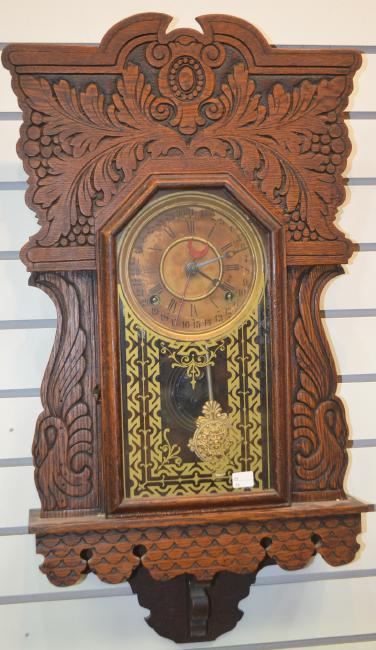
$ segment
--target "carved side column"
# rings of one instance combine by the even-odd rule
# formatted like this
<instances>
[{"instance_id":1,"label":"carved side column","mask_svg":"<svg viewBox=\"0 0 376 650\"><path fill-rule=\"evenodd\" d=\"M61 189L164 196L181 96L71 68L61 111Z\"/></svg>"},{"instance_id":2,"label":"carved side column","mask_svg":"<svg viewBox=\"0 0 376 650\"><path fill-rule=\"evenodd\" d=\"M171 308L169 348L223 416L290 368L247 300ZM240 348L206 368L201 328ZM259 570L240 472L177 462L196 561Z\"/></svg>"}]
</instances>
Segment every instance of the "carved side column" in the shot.
<instances>
[{"instance_id":1,"label":"carved side column","mask_svg":"<svg viewBox=\"0 0 376 650\"><path fill-rule=\"evenodd\" d=\"M95 277L94 273L83 271L58 273L52 272L31 274L30 284L44 290L54 302L57 312L57 329L54 343L41 387L41 398L44 410L37 419L33 448L33 456L35 468L35 479L42 506L42 515L56 514L60 511L75 510L83 511L99 508L98 483L98 455L97 389L96 326L93 314L97 314Z\"/></svg>"},{"instance_id":2,"label":"carved side column","mask_svg":"<svg viewBox=\"0 0 376 650\"><path fill-rule=\"evenodd\" d=\"M320 298L323 287L333 277L343 272L340 266L293 267L289 272L290 302L292 310L292 353L295 360L293 364L293 469L293 501L304 500L345 498L343 487L343 480L347 465L347 456L346 447L348 432L343 404L335 394L337 386L337 374L332 356L320 316Z\"/></svg>"}]
</instances>

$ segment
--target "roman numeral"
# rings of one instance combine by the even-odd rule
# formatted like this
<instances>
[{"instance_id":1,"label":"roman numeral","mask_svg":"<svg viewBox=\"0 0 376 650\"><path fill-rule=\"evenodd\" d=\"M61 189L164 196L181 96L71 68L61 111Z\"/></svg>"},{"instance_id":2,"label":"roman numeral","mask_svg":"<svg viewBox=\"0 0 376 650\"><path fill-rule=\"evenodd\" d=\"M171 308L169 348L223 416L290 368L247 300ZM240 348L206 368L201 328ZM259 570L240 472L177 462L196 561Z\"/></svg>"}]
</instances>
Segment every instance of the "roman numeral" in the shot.
<instances>
[{"instance_id":1,"label":"roman numeral","mask_svg":"<svg viewBox=\"0 0 376 650\"><path fill-rule=\"evenodd\" d=\"M160 294L163 290L163 285L160 283L154 286L154 287L150 289L149 293L152 295Z\"/></svg>"},{"instance_id":2,"label":"roman numeral","mask_svg":"<svg viewBox=\"0 0 376 650\"><path fill-rule=\"evenodd\" d=\"M243 247L234 251L233 254L234 255L235 255L246 250L248 250L248 247L246 246Z\"/></svg>"},{"instance_id":3,"label":"roman numeral","mask_svg":"<svg viewBox=\"0 0 376 650\"><path fill-rule=\"evenodd\" d=\"M176 311L177 303L175 299L173 297L170 301L167 309L169 310L167 311L174 313Z\"/></svg>"},{"instance_id":4,"label":"roman numeral","mask_svg":"<svg viewBox=\"0 0 376 650\"><path fill-rule=\"evenodd\" d=\"M224 265L224 270L227 271L239 271L240 267L240 265L238 264L228 264Z\"/></svg>"},{"instance_id":5,"label":"roman numeral","mask_svg":"<svg viewBox=\"0 0 376 650\"><path fill-rule=\"evenodd\" d=\"M192 236L195 232L195 223L194 219L190 216L190 217L185 219L186 224L188 233Z\"/></svg>"},{"instance_id":6,"label":"roman numeral","mask_svg":"<svg viewBox=\"0 0 376 650\"><path fill-rule=\"evenodd\" d=\"M233 292L235 291L234 287L230 284L226 282L221 282L220 285L223 290Z\"/></svg>"},{"instance_id":7,"label":"roman numeral","mask_svg":"<svg viewBox=\"0 0 376 650\"><path fill-rule=\"evenodd\" d=\"M221 247L221 251L223 251L223 253L230 249L233 245L233 242L230 242Z\"/></svg>"},{"instance_id":8,"label":"roman numeral","mask_svg":"<svg viewBox=\"0 0 376 650\"><path fill-rule=\"evenodd\" d=\"M129 271L131 275L136 275L140 274L140 266L137 260L132 260L129 265Z\"/></svg>"},{"instance_id":9,"label":"roman numeral","mask_svg":"<svg viewBox=\"0 0 376 650\"><path fill-rule=\"evenodd\" d=\"M163 226L163 230L173 239L177 238L176 237L176 235L174 231L169 224Z\"/></svg>"},{"instance_id":10,"label":"roman numeral","mask_svg":"<svg viewBox=\"0 0 376 650\"><path fill-rule=\"evenodd\" d=\"M197 317L198 315L197 309L195 305L191 303L190 308L191 317Z\"/></svg>"},{"instance_id":11,"label":"roman numeral","mask_svg":"<svg viewBox=\"0 0 376 650\"><path fill-rule=\"evenodd\" d=\"M217 221L215 221L207 235L208 238L210 238L214 231L217 225Z\"/></svg>"}]
</instances>

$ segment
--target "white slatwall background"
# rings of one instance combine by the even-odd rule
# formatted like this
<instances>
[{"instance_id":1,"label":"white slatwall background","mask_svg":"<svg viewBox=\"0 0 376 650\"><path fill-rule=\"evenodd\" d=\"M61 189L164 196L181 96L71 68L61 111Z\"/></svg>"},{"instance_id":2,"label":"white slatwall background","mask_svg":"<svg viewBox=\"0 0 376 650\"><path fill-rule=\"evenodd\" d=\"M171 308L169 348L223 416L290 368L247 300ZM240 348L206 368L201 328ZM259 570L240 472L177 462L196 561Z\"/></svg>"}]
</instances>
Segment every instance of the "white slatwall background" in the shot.
<instances>
[{"instance_id":1,"label":"white slatwall background","mask_svg":"<svg viewBox=\"0 0 376 650\"><path fill-rule=\"evenodd\" d=\"M66 590L53 587L38 570L40 558L35 555L33 537L27 534L28 509L38 506L30 457L34 422L40 408L39 387L53 339L56 315L52 302L39 290L27 287L27 275L16 251L37 228L34 216L24 205L25 174L15 152L20 122L19 108L12 92L8 72L0 69L0 342L0 636L4 650L44 650L53 646L55 650L96 650L104 647L109 650L138 647L142 650L167 650L175 644L157 636L142 620L148 611L141 609L126 584L109 588L91 575L82 583ZM375 466L376 454L376 355L375 336L376 314L376 4L375 0L261 0L250 3L245 0L138 1L116 0L107 3L88 0L65 0L61 3L38 0L2 0L0 42L20 41L96 43L113 23L137 11L160 11L177 16L173 26L195 27L194 16L206 13L231 13L255 23L272 43L290 46L358 46L364 53L364 65L357 75L348 122L354 146L346 174L349 178L346 201L339 214L339 226L361 245L361 251L352 258L344 276L334 280L325 292L322 307L326 326L333 346L341 381L338 391L346 405L351 432L352 445L346 483L349 493L376 504ZM289 648L376 649L375 603L376 599L376 513L364 517L361 551L353 563L335 570L318 557L302 571L287 573L275 566L263 569L250 596L242 604L245 614L235 630L210 644L188 644L182 647L263 650Z\"/></svg>"}]
</instances>

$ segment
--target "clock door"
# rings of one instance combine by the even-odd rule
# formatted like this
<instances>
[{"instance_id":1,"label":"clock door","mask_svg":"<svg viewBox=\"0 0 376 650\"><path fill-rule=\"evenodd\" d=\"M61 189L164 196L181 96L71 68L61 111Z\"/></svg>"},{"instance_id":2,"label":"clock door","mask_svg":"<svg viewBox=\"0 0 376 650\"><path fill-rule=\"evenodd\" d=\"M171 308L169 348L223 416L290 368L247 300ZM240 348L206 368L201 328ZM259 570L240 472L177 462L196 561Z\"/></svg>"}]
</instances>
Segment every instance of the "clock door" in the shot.
<instances>
[{"instance_id":1,"label":"clock door","mask_svg":"<svg viewBox=\"0 0 376 650\"><path fill-rule=\"evenodd\" d=\"M276 460L280 457L281 431L276 416L279 410L278 383L286 383L287 377L274 375L277 364L274 353L278 329L274 308L280 297L281 278L275 275L271 261L273 234L255 215L237 203L224 191L190 189L159 192L117 231L114 241L117 359L120 435L117 461L120 471L121 510L186 504L201 506L203 501L215 505L230 498L236 501L281 501L284 497L280 488L282 472Z\"/></svg>"}]
</instances>

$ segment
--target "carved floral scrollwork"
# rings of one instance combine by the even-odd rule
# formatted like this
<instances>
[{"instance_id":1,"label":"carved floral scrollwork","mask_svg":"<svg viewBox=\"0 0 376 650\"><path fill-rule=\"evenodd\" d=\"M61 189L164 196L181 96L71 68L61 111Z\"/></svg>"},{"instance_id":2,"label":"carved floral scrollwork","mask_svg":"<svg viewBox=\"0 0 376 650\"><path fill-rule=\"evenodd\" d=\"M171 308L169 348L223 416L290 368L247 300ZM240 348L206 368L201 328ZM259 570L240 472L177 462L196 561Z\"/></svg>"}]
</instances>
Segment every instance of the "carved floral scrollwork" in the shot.
<instances>
[{"instance_id":1,"label":"carved floral scrollwork","mask_svg":"<svg viewBox=\"0 0 376 650\"><path fill-rule=\"evenodd\" d=\"M340 271L337 267L317 267L302 272L298 282L298 314L294 324L295 353L298 366L298 385L293 406L293 449L295 473L294 480L294 492L318 493L335 491L335 496L343 496L343 479L347 464L346 444L348 433L343 404L335 395L336 387L336 373L331 355L320 320L319 301L321 290L326 281Z\"/></svg>"},{"instance_id":2,"label":"carved floral scrollwork","mask_svg":"<svg viewBox=\"0 0 376 650\"><path fill-rule=\"evenodd\" d=\"M46 369L41 391L41 397L44 410L38 417L33 447L33 455L35 467L35 480L44 511L58 510L75 507L81 502L83 509L86 504L85 499L93 489L93 447L92 418L83 395L82 379L86 371L86 354L87 337L80 321L80 307L77 287L62 276L52 273L32 276L32 284L41 288L49 294L57 308L59 317L55 341L51 356Z\"/></svg>"},{"instance_id":3,"label":"carved floral scrollwork","mask_svg":"<svg viewBox=\"0 0 376 650\"><path fill-rule=\"evenodd\" d=\"M207 116L217 121L205 129L193 143L196 151L201 147L222 158L230 156L237 161L244 173L252 179L271 203L280 207L289 223L289 236L296 241L303 239L331 239L335 237L331 225L335 212L343 197L337 185L336 172L344 168L344 158L341 154L346 150L347 141L346 128L338 124L336 111L345 87L345 78L339 77L314 83L305 79L288 92L279 82L273 86L264 100L256 90L256 84L243 64L237 64L222 86L222 91L214 105L209 103L206 108Z\"/></svg>"},{"instance_id":4,"label":"carved floral scrollwork","mask_svg":"<svg viewBox=\"0 0 376 650\"><path fill-rule=\"evenodd\" d=\"M40 215L42 230L33 238L39 245L81 246L94 244L94 215L96 210L108 204L124 182L130 179L138 167L148 157L155 159L179 152L186 157L208 156L231 159L288 223L288 236L294 240L334 239L339 235L331 224L344 191L337 175L343 170L348 149L347 131L336 112L341 109L346 89L346 78L339 76L315 82L304 79L288 91L281 83L274 84L265 94L257 91L257 76L251 78L245 63L237 63L224 78L219 93L215 94L215 74L224 57L223 46L192 43L188 41L175 46L152 44L147 48L149 61L159 69L159 97L153 90L138 65L127 63L109 102L96 83L90 83L80 92L65 79L55 82L29 75L20 76L20 84L31 112L23 149L34 182L32 200Z\"/></svg>"},{"instance_id":5,"label":"carved floral scrollwork","mask_svg":"<svg viewBox=\"0 0 376 650\"><path fill-rule=\"evenodd\" d=\"M144 78L137 65L129 64L117 85L118 92L113 95L111 104L105 108L105 98L96 84L91 83L80 93L64 79L56 83L49 83L46 79L27 76L21 78L21 86L33 111L31 115L32 126L27 131L29 138L25 145L25 151L38 178L37 185L33 198L35 204L45 210L46 220L37 236L39 243L47 247L59 241L61 245L82 245L87 242L74 232L75 227L80 225L80 216L90 219L94 209L107 204L118 190L119 181L129 179L147 153L155 157L165 154L172 146L176 146L173 132L152 118L151 105L156 101L149 84L145 84ZM53 139L51 144L43 145L44 138ZM72 165L72 160L80 160L79 165ZM88 243L95 243L89 239Z\"/></svg>"}]
</instances>

